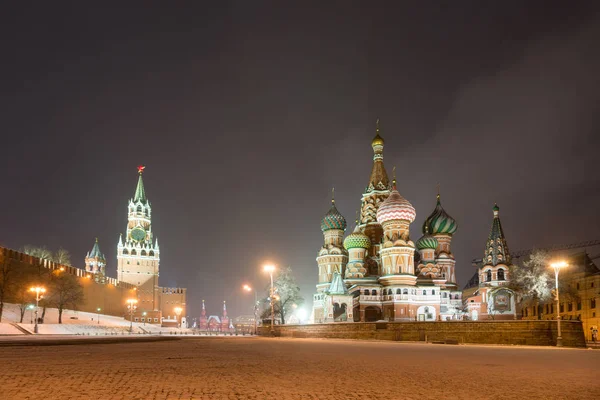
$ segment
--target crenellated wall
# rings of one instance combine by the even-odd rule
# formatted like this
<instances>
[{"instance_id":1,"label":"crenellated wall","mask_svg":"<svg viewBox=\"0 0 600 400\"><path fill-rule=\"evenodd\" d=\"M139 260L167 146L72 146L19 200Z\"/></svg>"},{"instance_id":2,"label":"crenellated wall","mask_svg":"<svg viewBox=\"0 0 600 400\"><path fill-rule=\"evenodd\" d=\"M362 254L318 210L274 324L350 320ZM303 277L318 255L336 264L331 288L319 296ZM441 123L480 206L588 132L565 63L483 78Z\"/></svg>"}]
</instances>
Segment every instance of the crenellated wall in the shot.
<instances>
[{"instance_id":1,"label":"crenellated wall","mask_svg":"<svg viewBox=\"0 0 600 400\"><path fill-rule=\"evenodd\" d=\"M48 260L35 257L8 248L0 247L0 263L10 262L14 268L20 270L25 273L25 285L31 285L43 283L41 277L48 271L58 270L64 273L76 276L83 288L84 294L84 302L78 306L78 311L96 312L99 307L104 315L124 316L126 312L126 299L131 298L137 298L136 286L125 282L121 282L113 278L106 277L103 283L96 283L94 275L80 268L58 264Z\"/></svg>"}]
</instances>

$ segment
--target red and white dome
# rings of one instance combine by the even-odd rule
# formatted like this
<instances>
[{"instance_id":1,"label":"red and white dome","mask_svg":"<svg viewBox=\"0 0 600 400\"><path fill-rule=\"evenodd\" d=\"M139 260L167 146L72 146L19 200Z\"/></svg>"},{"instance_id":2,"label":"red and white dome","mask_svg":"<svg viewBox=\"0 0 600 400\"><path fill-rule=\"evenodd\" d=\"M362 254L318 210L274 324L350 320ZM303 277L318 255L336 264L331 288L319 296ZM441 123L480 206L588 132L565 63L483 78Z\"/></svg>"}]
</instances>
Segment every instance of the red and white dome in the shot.
<instances>
[{"instance_id":1,"label":"red and white dome","mask_svg":"<svg viewBox=\"0 0 600 400\"><path fill-rule=\"evenodd\" d=\"M416 211L409 201L399 194L394 185L394 188L389 196L379 207L377 211L377 221L381 224L387 221L396 220L404 220L412 223L416 217Z\"/></svg>"}]
</instances>

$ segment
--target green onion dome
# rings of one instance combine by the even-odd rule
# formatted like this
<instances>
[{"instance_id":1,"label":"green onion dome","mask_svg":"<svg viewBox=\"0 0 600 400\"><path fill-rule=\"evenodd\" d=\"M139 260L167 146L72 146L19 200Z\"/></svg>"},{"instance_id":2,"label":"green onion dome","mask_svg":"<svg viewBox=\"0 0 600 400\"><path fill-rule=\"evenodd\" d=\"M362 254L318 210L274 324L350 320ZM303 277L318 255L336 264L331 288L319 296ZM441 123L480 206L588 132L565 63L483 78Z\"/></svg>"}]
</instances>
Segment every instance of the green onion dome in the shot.
<instances>
[{"instance_id":1,"label":"green onion dome","mask_svg":"<svg viewBox=\"0 0 600 400\"><path fill-rule=\"evenodd\" d=\"M418 250L432 249L436 249L438 245L438 240L427 232L421 237L421 238L417 240L416 244L415 244Z\"/></svg>"},{"instance_id":2,"label":"green onion dome","mask_svg":"<svg viewBox=\"0 0 600 400\"><path fill-rule=\"evenodd\" d=\"M359 248L366 249L370 248L371 244L369 237L360 231L357 225L353 233L352 233L346 237L343 243L345 248L348 250L355 248Z\"/></svg>"},{"instance_id":3,"label":"green onion dome","mask_svg":"<svg viewBox=\"0 0 600 400\"><path fill-rule=\"evenodd\" d=\"M334 229L345 230L347 225L345 219L339 212L335 206L335 203L332 199L332 205L330 209L321 221L321 229L323 232Z\"/></svg>"},{"instance_id":4,"label":"green onion dome","mask_svg":"<svg viewBox=\"0 0 600 400\"><path fill-rule=\"evenodd\" d=\"M457 222L442 208L440 200L440 196L438 193L437 200L437 204L434 210L430 216L426 219L423 225L423 233L429 232L433 235L440 234L446 234L451 235L455 233L457 229Z\"/></svg>"}]
</instances>

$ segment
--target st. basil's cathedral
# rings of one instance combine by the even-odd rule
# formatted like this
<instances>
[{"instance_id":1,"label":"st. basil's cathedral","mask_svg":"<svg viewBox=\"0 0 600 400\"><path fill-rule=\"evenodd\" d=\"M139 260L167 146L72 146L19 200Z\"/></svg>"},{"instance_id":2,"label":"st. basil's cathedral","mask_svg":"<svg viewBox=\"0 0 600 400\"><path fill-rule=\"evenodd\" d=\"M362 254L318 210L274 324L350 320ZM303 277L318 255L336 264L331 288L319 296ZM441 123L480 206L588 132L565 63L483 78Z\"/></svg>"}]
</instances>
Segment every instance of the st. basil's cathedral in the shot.
<instances>
[{"instance_id":1,"label":"st. basil's cathedral","mask_svg":"<svg viewBox=\"0 0 600 400\"><path fill-rule=\"evenodd\" d=\"M368 184L362 196L359 216L352 232L344 238L347 222L338 210L333 199L331 207L321 221L324 243L317 255L318 275L317 293L313 295L313 323L352 321L441 321L462 319L464 315L462 293L457 284L455 270L455 260L451 248L452 239L458 228L457 222L443 209L439 193L436 206L424 222L421 230L422 236L414 243L410 236L410 226L416 217L416 210L398 190L395 178L390 182L383 161L384 142L377 123L376 134L371 144L373 151L373 165ZM483 315L486 304L477 298L478 311Z\"/></svg>"}]
</instances>

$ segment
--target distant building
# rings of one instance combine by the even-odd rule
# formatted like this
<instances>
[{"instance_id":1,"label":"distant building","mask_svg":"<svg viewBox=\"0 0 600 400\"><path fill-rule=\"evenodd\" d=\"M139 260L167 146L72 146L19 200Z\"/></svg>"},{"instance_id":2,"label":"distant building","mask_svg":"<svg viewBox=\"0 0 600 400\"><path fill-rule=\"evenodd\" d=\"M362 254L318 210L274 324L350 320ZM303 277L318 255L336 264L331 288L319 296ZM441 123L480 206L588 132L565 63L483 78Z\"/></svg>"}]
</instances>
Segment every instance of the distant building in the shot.
<instances>
[{"instance_id":1,"label":"distant building","mask_svg":"<svg viewBox=\"0 0 600 400\"><path fill-rule=\"evenodd\" d=\"M235 330L234 326L232 322L227 315L226 302L223 302L223 312L222 316L213 315L207 316L206 312L205 303L203 299L202 306L201 315L199 319L198 328L200 331L217 332L234 332Z\"/></svg>"},{"instance_id":2,"label":"distant building","mask_svg":"<svg viewBox=\"0 0 600 400\"><path fill-rule=\"evenodd\" d=\"M242 315L234 318L232 322L236 333L240 333L249 334L254 334L255 324L255 320L254 315Z\"/></svg>"},{"instance_id":3,"label":"distant building","mask_svg":"<svg viewBox=\"0 0 600 400\"><path fill-rule=\"evenodd\" d=\"M375 136L371 144L373 151L373 164L368 184L361 198L360 212L353 232L345 237L346 220L337 209L333 198L331 208L321 221L324 243L317 255L318 281L313 299L312 322L317 323L355 321L432 321L460 319L462 315L461 292L456 284L455 262L451 247L451 240L457 229L457 222L442 208L439 193L435 208L422 227L422 237L414 243L410 236L410 225L416 218L415 208L398 191L395 178L390 182L383 161L384 141L380 134L378 121ZM405 172L399 177L410 176Z\"/></svg>"}]
</instances>

